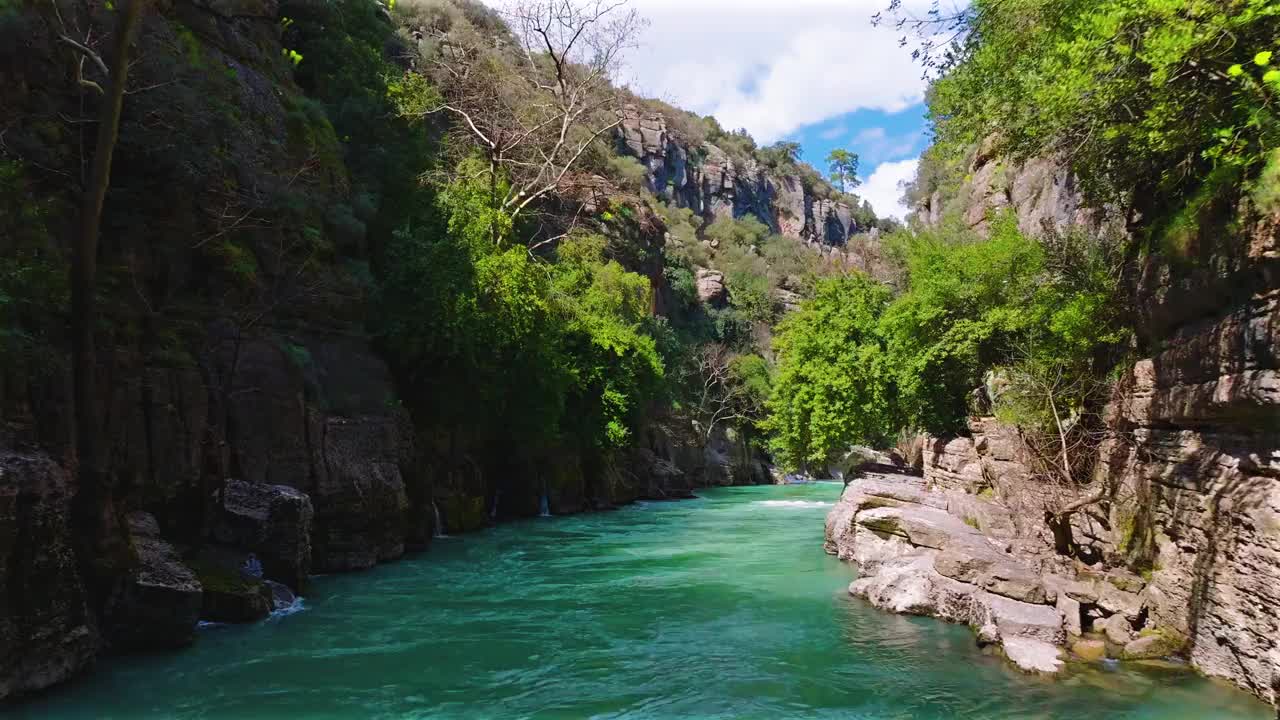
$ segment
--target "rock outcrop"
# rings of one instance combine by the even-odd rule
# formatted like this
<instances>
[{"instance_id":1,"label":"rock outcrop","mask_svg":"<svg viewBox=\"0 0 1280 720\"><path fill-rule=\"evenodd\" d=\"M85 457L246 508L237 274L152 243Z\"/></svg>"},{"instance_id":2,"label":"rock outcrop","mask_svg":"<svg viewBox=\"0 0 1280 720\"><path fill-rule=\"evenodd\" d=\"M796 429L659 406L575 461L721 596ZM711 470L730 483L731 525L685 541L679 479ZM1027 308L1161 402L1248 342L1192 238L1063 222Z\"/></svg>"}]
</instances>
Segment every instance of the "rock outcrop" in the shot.
<instances>
[{"instance_id":1,"label":"rock outcrop","mask_svg":"<svg viewBox=\"0 0 1280 720\"><path fill-rule=\"evenodd\" d=\"M182 560L173 546L161 537L159 525L150 514L135 511L127 519L136 562L109 601L106 613L106 633L113 647L121 649L158 649L182 647L194 642L196 626L201 614L203 588L195 574Z\"/></svg>"},{"instance_id":2,"label":"rock outcrop","mask_svg":"<svg viewBox=\"0 0 1280 720\"><path fill-rule=\"evenodd\" d=\"M297 589L303 588L311 568L311 544L313 511L309 496L289 486L254 484L236 480L228 480L221 491L220 512L213 530L213 537L218 543L252 553L261 563L264 575Z\"/></svg>"},{"instance_id":3,"label":"rock outcrop","mask_svg":"<svg viewBox=\"0 0 1280 720\"><path fill-rule=\"evenodd\" d=\"M1080 601L1088 612L1114 612L1109 618L1094 617L1117 653L1135 658L1178 651L1203 673L1223 678L1272 702L1280 701L1269 680L1280 675L1280 625L1273 608L1280 607L1280 376L1280 218L1240 206L1231 225L1208 220L1174 247L1143 254L1125 271L1140 358L1124 375L1106 415L1113 436L1101 447L1094 483L1110 491L1101 512L1074 515L1072 526L1105 568L1128 568L1151 576L1122 591ZM917 209L917 218L932 225L954 211L979 232L986 230L992 210L1009 208L1026 234L1082 227L1094 233L1124 234L1117 212L1088 209L1069 171L1049 159L1010 165L979 148L959 192L948 198L936 193ZM991 419L979 419L967 436L934 439L926 459L925 476L935 486L1012 497L1032 487L1015 438ZM1011 507L1020 535L1045 537L1035 512ZM1142 632L1142 622L1159 629Z\"/></svg>"},{"instance_id":4,"label":"rock outcrop","mask_svg":"<svg viewBox=\"0 0 1280 720\"><path fill-rule=\"evenodd\" d=\"M1096 231L1104 229L1121 230L1124 224L1111 212L1102 212L1089 208L1083 200L1076 177L1059 162L1049 158L1033 158L1023 162L1011 163L992 153L990 140L974 153L959 191L950 195L935 191L923 200L915 210L917 217L927 225L936 226L949 214L958 214L967 225L981 232L987 231L993 213L1004 210L1013 211L1022 232L1036 236L1048 229L1060 231L1072 227L1086 227Z\"/></svg>"},{"instance_id":5,"label":"rock outcrop","mask_svg":"<svg viewBox=\"0 0 1280 720\"><path fill-rule=\"evenodd\" d=\"M722 307L728 302L728 293L723 273L719 271L698 267L695 280L698 297L700 301L713 307Z\"/></svg>"},{"instance_id":6,"label":"rock outcrop","mask_svg":"<svg viewBox=\"0 0 1280 720\"><path fill-rule=\"evenodd\" d=\"M1057 556L1040 539L1020 537L1014 529L1010 510L999 503L961 490L933 486L925 479L896 473L870 472L850 484L826 520L826 551L859 566L859 577L849 591L890 612L930 616L971 626L981 646L1000 646L1008 659L1024 671L1051 674L1063 669L1069 646L1077 659L1091 661L1104 658L1145 659L1178 655L1186 644L1185 636L1176 625L1164 624L1153 611L1150 596L1152 586L1139 576L1118 569L1105 572Z\"/></svg>"},{"instance_id":7,"label":"rock outcrop","mask_svg":"<svg viewBox=\"0 0 1280 720\"><path fill-rule=\"evenodd\" d=\"M68 679L90 663L101 645L96 627L86 603L86 597L69 539L68 519L74 486L63 468L44 454L0 450L0 698L38 690Z\"/></svg>"},{"instance_id":8,"label":"rock outcrop","mask_svg":"<svg viewBox=\"0 0 1280 720\"><path fill-rule=\"evenodd\" d=\"M669 119L662 114L633 105L626 106L619 129L620 147L644 166L646 188L656 196L680 208L687 208L706 221L722 217L754 216L774 232L816 248L831 259L880 277L887 275L877 227L860 227L849 204L816 192L798 175L778 173L750 158L735 158L711 142L692 143L671 130Z\"/></svg>"}]
</instances>

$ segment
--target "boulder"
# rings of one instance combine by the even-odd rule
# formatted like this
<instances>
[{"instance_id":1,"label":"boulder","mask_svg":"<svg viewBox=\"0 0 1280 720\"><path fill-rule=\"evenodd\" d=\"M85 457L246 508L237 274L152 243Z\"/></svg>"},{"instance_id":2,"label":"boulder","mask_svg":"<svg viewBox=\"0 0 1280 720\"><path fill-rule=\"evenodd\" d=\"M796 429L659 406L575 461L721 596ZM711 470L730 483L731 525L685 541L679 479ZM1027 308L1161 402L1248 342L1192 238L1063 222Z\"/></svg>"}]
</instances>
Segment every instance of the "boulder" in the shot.
<instances>
[{"instance_id":1,"label":"boulder","mask_svg":"<svg viewBox=\"0 0 1280 720\"><path fill-rule=\"evenodd\" d=\"M255 555L222 548L206 548L191 564L203 588L201 616L205 620L217 622L240 623L252 622L266 617L273 608L272 593L261 578L255 575L255 571L261 571Z\"/></svg>"},{"instance_id":2,"label":"boulder","mask_svg":"<svg viewBox=\"0 0 1280 720\"><path fill-rule=\"evenodd\" d=\"M1104 610L1110 613L1121 615L1131 621L1137 620L1142 610L1142 601L1140 596L1136 593L1123 590L1108 582L1100 583L1097 604Z\"/></svg>"},{"instance_id":3,"label":"boulder","mask_svg":"<svg viewBox=\"0 0 1280 720\"><path fill-rule=\"evenodd\" d=\"M310 541L313 512L310 500L306 494L288 486L257 484L228 479L224 486L220 511L214 526L214 537L220 543L255 554L261 563L265 575L299 589L304 586L311 566L311 548Z\"/></svg>"},{"instance_id":4,"label":"boulder","mask_svg":"<svg viewBox=\"0 0 1280 720\"><path fill-rule=\"evenodd\" d=\"M1171 631L1159 629L1142 631L1137 638L1124 645L1121 657L1127 660L1142 660L1163 658L1177 655L1185 645L1185 639Z\"/></svg>"},{"instance_id":5,"label":"boulder","mask_svg":"<svg viewBox=\"0 0 1280 720\"><path fill-rule=\"evenodd\" d=\"M1122 615L1117 614L1109 617L1102 621L1100 628L1105 635L1108 641L1118 646L1126 646L1133 638L1133 632L1131 623Z\"/></svg>"},{"instance_id":6,"label":"boulder","mask_svg":"<svg viewBox=\"0 0 1280 720\"><path fill-rule=\"evenodd\" d=\"M1020 563L982 539L976 541L970 537L962 541L952 543L938 555L935 564L937 571L944 576L977 585L995 594L1021 601L1038 604L1047 602L1048 595L1042 578L1037 571Z\"/></svg>"},{"instance_id":7,"label":"boulder","mask_svg":"<svg viewBox=\"0 0 1280 720\"><path fill-rule=\"evenodd\" d=\"M1147 583L1139 576L1123 568L1112 568L1105 574L1105 582L1122 591L1135 594L1139 593L1143 590Z\"/></svg>"},{"instance_id":8,"label":"boulder","mask_svg":"<svg viewBox=\"0 0 1280 720\"><path fill-rule=\"evenodd\" d=\"M1094 583L1086 581L1076 580L1068 580L1058 585L1059 593L1067 596L1072 599L1084 604L1096 605L1098 601L1098 592Z\"/></svg>"},{"instance_id":9,"label":"boulder","mask_svg":"<svg viewBox=\"0 0 1280 720\"><path fill-rule=\"evenodd\" d=\"M271 580L265 580L264 584L267 588L271 597L273 611L287 609L294 606L297 602L298 598L288 586Z\"/></svg>"},{"instance_id":10,"label":"boulder","mask_svg":"<svg viewBox=\"0 0 1280 720\"><path fill-rule=\"evenodd\" d=\"M196 625L200 616L203 589L194 572L182 562L172 545L160 538L156 521L146 513L133 513L128 517L137 563L124 579L109 601L105 615L109 638L115 646L130 649L160 649L182 647L194 641Z\"/></svg>"},{"instance_id":11,"label":"boulder","mask_svg":"<svg viewBox=\"0 0 1280 720\"><path fill-rule=\"evenodd\" d=\"M1079 637L1083 634L1082 619L1082 607L1080 602L1065 593L1059 593L1057 598L1056 607L1063 620L1064 629L1069 637Z\"/></svg>"},{"instance_id":12,"label":"boulder","mask_svg":"<svg viewBox=\"0 0 1280 720\"><path fill-rule=\"evenodd\" d=\"M1040 674L1055 674L1064 668L1059 647L1054 644L1032 638L1022 637L1006 638L1003 642L1003 649L1006 656L1016 666L1025 672Z\"/></svg>"},{"instance_id":13,"label":"boulder","mask_svg":"<svg viewBox=\"0 0 1280 720\"><path fill-rule=\"evenodd\" d=\"M51 686L68 679L89 665L101 643L89 614L70 539L69 514L73 486L67 472L45 454L16 452L0 447L0 700Z\"/></svg>"},{"instance_id":14,"label":"boulder","mask_svg":"<svg viewBox=\"0 0 1280 720\"><path fill-rule=\"evenodd\" d=\"M1074 641L1071 647L1073 653L1082 660L1089 662L1095 662L1103 660L1107 657L1106 642L1096 639L1082 639Z\"/></svg>"},{"instance_id":15,"label":"boulder","mask_svg":"<svg viewBox=\"0 0 1280 720\"><path fill-rule=\"evenodd\" d=\"M1002 642L1014 637L1029 638L1060 646L1065 640L1062 618L1053 607L1022 602L989 593L979 593L974 596L973 617L969 623L978 627L992 622L998 628Z\"/></svg>"},{"instance_id":16,"label":"boulder","mask_svg":"<svg viewBox=\"0 0 1280 720\"><path fill-rule=\"evenodd\" d=\"M696 271L696 286L698 297L702 302L715 307L720 307L726 304L728 300L728 293L723 273L706 268L698 267Z\"/></svg>"},{"instance_id":17,"label":"boulder","mask_svg":"<svg viewBox=\"0 0 1280 720\"><path fill-rule=\"evenodd\" d=\"M976 543L984 541L976 530L945 511L923 506L901 506L897 507L876 507L858 513L857 522L868 529L876 532L900 536L915 546L939 550L963 537Z\"/></svg>"}]
</instances>

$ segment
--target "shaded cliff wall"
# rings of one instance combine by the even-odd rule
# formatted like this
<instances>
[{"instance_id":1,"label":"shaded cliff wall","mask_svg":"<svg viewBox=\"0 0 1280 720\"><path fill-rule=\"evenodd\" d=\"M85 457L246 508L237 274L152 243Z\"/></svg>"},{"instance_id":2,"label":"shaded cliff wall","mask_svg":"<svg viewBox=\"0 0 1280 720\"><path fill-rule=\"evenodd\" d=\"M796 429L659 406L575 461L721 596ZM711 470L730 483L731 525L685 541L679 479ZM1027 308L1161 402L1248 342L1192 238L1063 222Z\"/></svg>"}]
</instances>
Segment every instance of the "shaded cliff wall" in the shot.
<instances>
[{"instance_id":1,"label":"shaded cliff wall","mask_svg":"<svg viewBox=\"0 0 1280 720\"><path fill-rule=\"evenodd\" d=\"M140 30L102 228L98 372L121 557L76 557L70 508L77 489L64 294L29 299L18 319L22 343L0 338L0 699L46 687L80 672L105 650L180 646L191 641L198 618L251 620L270 610L272 593L245 568L302 591L309 573L364 569L430 543L437 519L451 532L474 530L496 520L537 514L544 495L553 513L577 512L646 497L681 496L712 482L700 457L684 457L659 435L636 448L603 456L585 448L526 448L515 437L501 447L414 425L401 389L365 329L378 246L376 210L353 186L344 140L339 140L323 108L295 83L280 15L321 11L313 6L282 10L273 0L186 0L149 8ZM0 15L0 181L1 262L18 256L64 279L83 165L92 155L95 97L75 83L76 56L56 36L109 38L114 16L96 3L64 2L56 15L48 5ZM85 581L89 572L107 579L101 586ZM645 240L659 253L661 237Z\"/></svg>"},{"instance_id":2,"label":"shaded cliff wall","mask_svg":"<svg viewBox=\"0 0 1280 720\"><path fill-rule=\"evenodd\" d=\"M1106 517L1076 516L1078 534L1099 548L1109 564L1125 564L1144 574L1143 608L1155 624L1186 637L1185 653L1200 671L1228 680L1276 703L1272 681L1280 674L1280 628L1274 608L1280 607L1280 356L1280 217L1251 217L1248 207L1239 209L1241 230L1205 226L1180 253L1146 252L1127 271L1140 359L1124 372L1107 415L1116 436L1102 447L1097 478L1116 488ZM1025 232L1082 225L1097 231L1119 221L1083 208L1069 173L1045 160L1007 167L979 153L957 200L933 196L917 212L921 221L937 223L944 209L961 213L969 225L981 230L991 209L1012 208ZM1025 485L1030 477L1009 432L990 419L977 419L969 437L935 439L926 457L926 478L935 484L980 489L993 481ZM1027 528L1044 538L1044 528Z\"/></svg>"}]
</instances>

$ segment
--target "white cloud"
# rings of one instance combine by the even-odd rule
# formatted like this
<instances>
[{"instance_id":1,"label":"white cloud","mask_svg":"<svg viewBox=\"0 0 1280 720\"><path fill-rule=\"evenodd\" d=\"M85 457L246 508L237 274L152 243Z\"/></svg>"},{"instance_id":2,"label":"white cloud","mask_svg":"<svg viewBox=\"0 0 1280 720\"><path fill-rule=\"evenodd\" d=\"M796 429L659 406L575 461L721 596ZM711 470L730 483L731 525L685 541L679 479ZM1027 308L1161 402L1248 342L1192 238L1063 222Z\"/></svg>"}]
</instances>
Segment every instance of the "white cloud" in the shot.
<instances>
[{"instance_id":1,"label":"white cloud","mask_svg":"<svg viewBox=\"0 0 1280 720\"><path fill-rule=\"evenodd\" d=\"M861 130L854 138L854 143L864 143L868 144L885 142L887 134L884 128L878 127L872 127Z\"/></svg>"},{"instance_id":2,"label":"white cloud","mask_svg":"<svg viewBox=\"0 0 1280 720\"><path fill-rule=\"evenodd\" d=\"M919 153L918 145L925 139L920 132L911 132L899 135L891 135L882 127L863 128L852 140L851 148L859 153L860 159L869 166L887 161L896 160Z\"/></svg>"},{"instance_id":3,"label":"white cloud","mask_svg":"<svg viewBox=\"0 0 1280 720\"><path fill-rule=\"evenodd\" d=\"M638 91L703 114L714 114L725 128L745 127L762 143L773 142L800 127L815 124L861 108L897 113L922 100L925 83L907 48L898 47L899 34L890 27L872 27L871 16L887 4L882 0L794 0L784 5L773 0L635 0L631 5L652 22L639 50L630 57L628 77ZM906 5L927 8L930 0L907 0Z\"/></svg>"},{"instance_id":4,"label":"white cloud","mask_svg":"<svg viewBox=\"0 0 1280 720\"><path fill-rule=\"evenodd\" d=\"M849 131L846 125L841 124L825 130L819 133L819 134L822 139L830 141L835 140L845 135Z\"/></svg>"},{"instance_id":5,"label":"white cloud","mask_svg":"<svg viewBox=\"0 0 1280 720\"><path fill-rule=\"evenodd\" d=\"M862 185L856 189L856 194L868 201L879 217L887 216L903 220L910 209L902 202L903 184L913 179L919 162L918 158L894 162L886 162L879 165Z\"/></svg>"}]
</instances>

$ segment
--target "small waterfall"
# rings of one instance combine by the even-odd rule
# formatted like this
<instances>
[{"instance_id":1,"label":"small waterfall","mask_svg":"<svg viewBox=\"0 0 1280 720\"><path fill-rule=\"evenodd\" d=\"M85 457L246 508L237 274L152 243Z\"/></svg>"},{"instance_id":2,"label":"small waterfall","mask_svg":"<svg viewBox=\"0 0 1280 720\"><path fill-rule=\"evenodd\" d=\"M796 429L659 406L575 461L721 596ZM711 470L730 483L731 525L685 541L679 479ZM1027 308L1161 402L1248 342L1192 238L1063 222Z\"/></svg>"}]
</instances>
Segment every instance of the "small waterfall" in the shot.
<instances>
[{"instance_id":1,"label":"small waterfall","mask_svg":"<svg viewBox=\"0 0 1280 720\"><path fill-rule=\"evenodd\" d=\"M545 491L540 495L539 516L542 517L551 517L551 513L549 507L549 497Z\"/></svg>"},{"instance_id":2,"label":"small waterfall","mask_svg":"<svg viewBox=\"0 0 1280 720\"><path fill-rule=\"evenodd\" d=\"M442 538L446 537L445 530L440 511L433 497L431 504L434 513L433 532L433 538Z\"/></svg>"}]
</instances>

